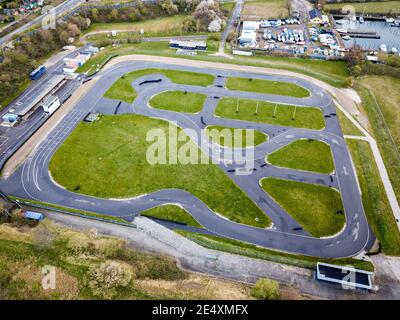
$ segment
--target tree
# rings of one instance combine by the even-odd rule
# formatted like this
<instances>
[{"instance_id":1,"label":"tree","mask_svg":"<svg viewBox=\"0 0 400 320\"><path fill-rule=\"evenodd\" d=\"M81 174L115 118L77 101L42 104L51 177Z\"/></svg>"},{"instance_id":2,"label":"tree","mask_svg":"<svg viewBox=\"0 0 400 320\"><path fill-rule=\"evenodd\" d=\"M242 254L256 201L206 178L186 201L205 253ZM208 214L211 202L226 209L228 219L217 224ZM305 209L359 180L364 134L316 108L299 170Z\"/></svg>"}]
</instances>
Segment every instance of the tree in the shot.
<instances>
[{"instance_id":1,"label":"tree","mask_svg":"<svg viewBox=\"0 0 400 320\"><path fill-rule=\"evenodd\" d=\"M66 44L68 43L69 35L67 31L65 30L60 30L59 34L58 32L59 39L62 44Z\"/></svg>"},{"instance_id":2,"label":"tree","mask_svg":"<svg viewBox=\"0 0 400 320\"><path fill-rule=\"evenodd\" d=\"M219 4L213 0L202 0L197 6L193 14L193 16L198 22L199 20L199 25L202 30L206 30L209 26L212 21L219 18L219 22L222 27L223 19L224 17L222 12L219 7Z\"/></svg>"},{"instance_id":3,"label":"tree","mask_svg":"<svg viewBox=\"0 0 400 320\"><path fill-rule=\"evenodd\" d=\"M73 24L69 23L67 29L68 29L68 33L71 37L75 37L81 33L81 32L77 25L75 24Z\"/></svg>"},{"instance_id":4,"label":"tree","mask_svg":"<svg viewBox=\"0 0 400 320\"><path fill-rule=\"evenodd\" d=\"M363 57L363 53L360 46L359 45L355 45L349 49L349 51L347 55L347 63L350 68L354 67L354 66L359 64L362 61Z\"/></svg>"},{"instance_id":5,"label":"tree","mask_svg":"<svg viewBox=\"0 0 400 320\"><path fill-rule=\"evenodd\" d=\"M211 32L220 32L221 30L221 25L220 20L221 19L217 18L212 21L211 22L208 27L208 30Z\"/></svg>"},{"instance_id":6,"label":"tree","mask_svg":"<svg viewBox=\"0 0 400 320\"><path fill-rule=\"evenodd\" d=\"M257 299L262 300L274 300L279 298L279 286L278 282L273 280L264 278L260 278L255 284L251 291L251 295Z\"/></svg>"},{"instance_id":7,"label":"tree","mask_svg":"<svg viewBox=\"0 0 400 320\"><path fill-rule=\"evenodd\" d=\"M118 10L116 9L112 9L109 16L109 19L114 22L118 21Z\"/></svg>"},{"instance_id":8,"label":"tree","mask_svg":"<svg viewBox=\"0 0 400 320\"><path fill-rule=\"evenodd\" d=\"M88 284L93 294L96 296L107 299L110 299L115 296L117 289L121 287L126 287L130 282L132 278L132 273L128 266L122 264L114 261L106 261L99 266L92 268L89 274L89 280Z\"/></svg>"},{"instance_id":9,"label":"tree","mask_svg":"<svg viewBox=\"0 0 400 320\"><path fill-rule=\"evenodd\" d=\"M136 22L142 20L142 18L141 14L139 10L135 8L130 16L130 18L132 22Z\"/></svg>"},{"instance_id":10,"label":"tree","mask_svg":"<svg viewBox=\"0 0 400 320\"><path fill-rule=\"evenodd\" d=\"M97 22L98 20L98 9L94 8L91 10L91 16L93 21Z\"/></svg>"},{"instance_id":11,"label":"tree","mask_svg":"<svg viewBox=\"0 0 400 320\"><path fill-rule=\"evenodd\" d=\"M178 13L178 7L171 1L173 0L162 0L161 3L161 7L167 14L168 15L173 15Z\"/></svg>"}]
</instances>

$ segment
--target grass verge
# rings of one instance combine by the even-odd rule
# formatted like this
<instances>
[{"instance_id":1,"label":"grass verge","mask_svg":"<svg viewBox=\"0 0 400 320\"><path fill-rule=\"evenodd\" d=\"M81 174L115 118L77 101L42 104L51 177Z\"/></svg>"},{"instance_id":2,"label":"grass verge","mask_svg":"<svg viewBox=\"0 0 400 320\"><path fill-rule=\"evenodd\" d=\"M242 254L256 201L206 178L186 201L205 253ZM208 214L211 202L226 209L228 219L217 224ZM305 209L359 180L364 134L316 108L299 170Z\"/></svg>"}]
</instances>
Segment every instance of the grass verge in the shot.
<instances>
[{"instance_id":1,"label":"grass verge","mask_svg":"<svg viewBox=\"0 0 400 320\"><path fill-rule=\"evenodd\" d=\"M376 139L386 167L398 201L400 202L400 128L399 124L400 114L400 109L398 108L400 101L400 80L387 77L369 77L361 80L357 87L358 92L362 99L364 108L366 112L373 131L373 134Z\"/></svg>"},{"instance_id":2,"label":"grass verge","mask_svg":"<svg viewBox=\"0 0 400 320\"><path fill-rule=\"evenodd\" d=\"M340 194L335 190L328 187L317 185L293 181L273 178L265 178L261 180L262 188L279 204L307 231L314 237L324 237L334 235L341 231L345 223L345 219L344 210Z\"/></svg>"},{"instance_id":3,"label":"grass verge","mask_svg":"<svg viewBox=\"0 0 400 320\"><path fill-rule=\"evenodd\" d=\"M67 207L61 206L46 202L41 201L22 198L14 196L8 196L10 199L17 200L29 205L30 204L36 205L43 206L60 210L79 214L102 219L115 221L125 223L127 223L127 221L123 219L114 216L95 213Z\"/></svg>"},{"instance_id":4,"label":"grass verge","mask_svg":"<svg viewBox=\"0 0 400 320\"><path fill-rule=\"evenodd\" d=\"M211 139L211 141L222 146L229 147L242 148L256 146L268 140L268 136L264 133L256 130L244 129L237 129L221 126L212 125L206 127L206 133ZM249 137L252 131L254 136L252 141L246 137L248 133Z\"/></svg>"},{"instance_id":5,"label":"grass verge","mask_svg":"<svg viewBox=\"0 0 400 320\"><path fill-rule=\"evenodd\" d=\"M344 135L363 136L365 135L352 123L340 109L336 108L336 112L340 126Z\"/></svg>"},{"instance_id":6,"label":"grass verge","mask_svg":"<svg viewBox=\"0 0 400 320\"><path fill-rule=\"evenodd\" d=\"M346 63L342 61L321 61L308 59L266 56L259 55L252 57L240 57L236 56L232 59L227 60L223 58L215 56L210 56L206 53L199 52L197 56L179 56L179 58L193 60L207 61L259 67L287 70L310 76L330 84L336 87L344 87L348 86L348 80L350 76ZM139 44L130 44L120 45L114 48L110 46L100 53L92 57L80 70L80 72L85 72L92 67L97 60L99 55L103 56L116 54L121 56L126 55L138 54L173 57L177 57L176 53L168 48L168 43L164 42L159 44L155 43L144 45L143 43Z\"/></svg>"},{"instance_id":7,"label":"grass verge","mask_svg":"<svg viewBox=\"0 0 400 320\"><path fill-rule=\"evenodd\" d=\"M172 111L190 113L197 113L201 111L207 96L204 94L180 91L167 91L156 95L149 100L149 104L154 108L162 109Z\"/></svg>"},{"instance_id":8,"label":"grass verge","mask_svg":"<svg viewBox=\"0 0 400 320\"><path fill-rule=\"evenodd\" d=\"M108 89L104 95L106 98L115 99L127 102L132 103L136 97L137 93L133 88L131 84L133 81L145 75L156 74L161 74L169 78L173 82L178 84L182 84L202 86L207 86L212 84L214 80L214 76L207 74L183 71L176 70L158 69L143 69L137 71L131 72L126 74L119 79Z\"/></svg>"},{"instance_id":9,"label":"grass verge","mask_svg":"<svg viewBox=\"0 0 400 320\"><path fill-rule=\"evenodd\" d=\"M154 217L155 218L162 219L185 224L191 226L198 227L202 227L186 210L178 206L174 205L163 205L146 210L141 212L141 215L146 216Z\"/></svg>"},{"instance_id":10,"label":"grass verge","mask_svg":"<svg viewBox=\"0 0 400 320\"><path fill-rule=\"evenodd\" d=\"M370 225L374 233L380 242L382 250L386 255L400 255L400 233L398 229L383 186L378 169L368 142L364 141L349 139L345 139L351 153L356 170L362 193L363 206Z\"/></svg>"},{"instance_id":11,"label":"grass verge","mask_svg":"<svg viewBox=\"0 0 400 320\"><path fill-rule=\"evenodd\" d=\"M354 7L356 13L375 14L389 14L393 16L400 14L400 1L380 1L378 2L359 2L361 3L353 2L346 2L327 4L325 7L326 10L341 10L345 5Z\"/></svg>"},{"instance_id":12,"label":"grass verge","mask_svg":"<svg viewBox=\"0 0 400 320\"><path fill-rule=\"evenodd\" d=\"M310 96L310 92L303 87L288 82L284 82L268 80L248 78L233 77L229 77L226 82L226 87L231 90L236 90L240 91L253 92L265 94L270 94L303 98Z\"/></svg>"},{"instance_id":13,"label":"grass verge","mask_svg":"<svg viewBox=\"0 0 400 320\"><path fill-rule=\"evenodd\" d=\"M164 132L166 137L169 137L168 132L175 129L166 121L138 115L127 114L123 115L101 116L100 120L92 123L80 123L51 159L50 170L54 179L59 183L71 191L103 198L121 198L132 197L153 192L164 189L177 188L191 193L197 197L213 210L236 222L262 227L270 225L270 220L256 204L250 200L247 196L218 166L211 164L190 164L174 163L167 152L163 152L158 147L160 141L152 142L146 140L147 132L151 129ZM186 141L179 141L176 149L180 150L182 146L191 150L189 157L198 159L205 156L186 135ZM179 136L180 129L176 130ZM147 162L150 158L152 163Z\"/></svg>"},{"instance_id":14,"label":"grass verge","mask_svg":"<svg viewBox=\"0 0 400 320\"><path fill-rule=\"evenodd\" d=\"M324 128L325 126L323 115L320 109L311 107L299 107L288 105L276 104L269 102L248 99L224 98L219 101L215 111L215 115L221 117L231 119L265 123L269 124L305 128L319 130ZM257 108L257 102L258 104L258 111Z\"/></svg>"},{"instance_id":15,"label":"grass verge","mask_svg":"<svg viewBox=\"0 0 400 320\"><path fill-rule=\"evenodd\" d=\"M227 238L218 237L180 230L174 230L178 233L184 236L202 246L211 249L250 257L260 259L266 260L278 263L311 269L315 269L317 265L317 262L322 262L345 266L350 265L356 268L369 271L374 271L374 267L371 262L358 260L353 258L340 258L330 259L314 257L292 254L280 251L263 248L255 245Z\"/></svg>"},{"instance_id":16,"label":"grass verge","mask_svg":"<svg viewBox=\"0 0 400 320\"><path fill-rule=\"evenodd\" d=\"M334 164L330 147L328 144L320 141L310 139L306 140L302 139L294 142L268 155L267 156L266 160L273 165L289 168L329 174L334 170Z\"/></svg>"}]
</instances>

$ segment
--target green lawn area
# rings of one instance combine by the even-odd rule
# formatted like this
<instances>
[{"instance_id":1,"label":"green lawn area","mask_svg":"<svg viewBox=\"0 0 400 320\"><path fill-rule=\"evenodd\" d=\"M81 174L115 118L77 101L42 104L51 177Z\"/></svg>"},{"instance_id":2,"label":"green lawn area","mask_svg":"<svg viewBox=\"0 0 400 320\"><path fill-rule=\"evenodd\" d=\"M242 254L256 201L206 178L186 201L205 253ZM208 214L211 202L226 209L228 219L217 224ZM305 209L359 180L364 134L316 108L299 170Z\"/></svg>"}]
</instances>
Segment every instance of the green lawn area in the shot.
<instances>
[{"instance_id":1,"label":"green lawn area","mask_svg":"<svg viewBox=\"0 0 400 320\"><path fill-rule=\"evenodd\" d=\"M323 115L320 109L311 107L298 107L273 103L264 101L258 101L259 105L257 115L256 113L257 100L248 99L226 98L222 98L218 104L215 111L215 115L220 117L232 119L265 123L278 125L314 129L319 130L324 128L325 126ZM239 112L236 113L239 100Z\"/></svg>"},{"instance_id":2,"label":"green lawn area","mask_svg":"<svg viewBox=\"0 0 400 320\"><path fill-rule=\"evenodd\" d=\"M262 188L279 204L307 231L314 237L318 237L331 236L337 234L343 228L345 221L344 209L339 192L331 188L323 186L286 180L271 178L265 178L261 180ZM341 214L336 213L341 210Z\"/></svg>"},{"instance_id":3,"label":"green lawn area","mask_svg":"<svg viewBox=\"0 0 400 320\"><path fill-rule=\"evenodd\" d=\"M369 223L374 233L380 242L384 253L388 255L400 255L400 235L390 206L371 150L369 144L365 141L345 139L351 153L353 161L355 165L362 193L363 206Z\"/></svg>"},{"instance_id":4,"label":"green lawn area","mask_svg":"<svg viewBox=\"0 0 400 320\"><path fill-rule=\"evenodd\" d=\"M259 259L271 261L282 264L291 265L304 268L315 269L318 261L332 264L348 266L350 265L356 268L369 271L374 271L374 267L371 262L358 260L353 258L341 258L329 259L292 254L275 250L263 248L255 245L231 239L207 235L181 230L174 230L178 233L197 243L202 246L210 249L232 253Z\"/></svg>"},{"instance_id":5,"label":"green lawn area","mask_svg":"<svg viewBox=\"0 0 400 320\"><path fill-rule=\"evenodd\" d=\"M345 2L325 5L325 10L341 10L345 6L353 6L357 13L369 13L399 15L400 13L400 1L379 1L377 2L363 2L359 3L351 2Z\"/></svg>"},{"instance_id":6,"label":"green lawn area","mask_svg":"<svg viewBox=\"0 0 400 320\"><path fill-rule=\"evenodd\" d=\"M240 148L256 146L264 142L268 139L268 136L264 133L257 130L243 129L237 129L221 126L216 126L212 125L206 127L206 132L213 142L221 145L227 147L242 147ZM250 131L253 131L254 135L254 141L247 141L246 134L251 134ZM237 133L235 134L235 129Z\"/></svg>"},{"instance_id":7,"label":"green lawn area","mask_svg":"<svg viewBox=\"0 0 400 320\"><path fill-rule=\"evenodd\" d=\"M376 139L397 198L400 202L400 107L400 79L396 79L382 76L366 77L359 81L356 88L362 99L364 109L366 112L372 128L373 134Z\"/></svg>"},{"instance_id":8,"label":"green lawn area","mask_svg":"<svg viewBox=\"0 0 400 320\"><path fill-rule=\"evenodd\" d=\"M277 166L295 169L329 174L335 169L330 146L323 142L315 140L298 140L266 156L266 161Z\"/></svg>"},{"instance_id":9,"label":"green lawn area","mask_svg":"<svg viewBox=\"0 0 400 320\"><path fill-rule=\"evenodd\" d=\"M182 23L187 16L185 15L176 15L174 16L164 17L137 22L127 22L105 23L93 23L89 29L85 30L84 35L91 32L113 30L117 31L121 30L135 32L139 33L143 29L145 37L153 36L174 35L180 35L181 33Z\"/></svg>"},{"instance_id":10,"label":"green lawn area","mask_svg":"<svg viewBox=\"0 0 400 320\"><path fill-rule=\"evenodd\" d=\"M307 75L328 83L337 87L344 87L348 86L349 71L345 61L321 61L309 59L281 57L277 57L258 55L251 57L244 57L236 56L232 59L227 59L215 56L209 56L207 52L203 53L199 52L197 56L180 56L181 59L199 60L250 66L288 70ZM122 55L140 54L162 56L176 57L176 54L168 47L168 42L161 42L144 45L144 43L134 44L124 44L117 47L108 46L102 52L95 55L84 65L77 70L80 72L85 72L93 68L93 66L104 60L106 57L114 55Z\"/></svg>"},{"instance_id":11,"label":"green lawn area","mask_svg":"<svg viewBox=\"0 0 400 320\"><path fill-rule=\"evenodd\" d=\"M164 205L158 207L152 208L145 211L141 212L141 216L142 215L168 220L196 227L202 227L186 210L178 206L174 205Z\"/></svg>"},{"instance_id":12,"label":"green lawn area","mask_svg":"<svg viewBox=\"0 0 400 320\"><path fill-rule=\"evenodd\" d=\"M310 94L308 90L298 85L286 82L275 81L249 78L229 77L226 83L226 87L231 90L236 90L240 91L253 92L267 94L272 94L279 95L296 97L301 98L308 97Z\"/></svg>"},{"instance_id":13,"label":"green lawn area","mask_svg":"<svg viewBox=\"0 0 400 320\"><path fill-rule=\"evenodd\" d=\"M364 134L350 121L340 109L336 108L336 111L339 123L342 129L343 134L346 135L363 136Z\"/></svg>"},{"instance_id":14,"label":"green lawn area","mask_svg":"<svg viewBox=\"0 0 400 320\"><path fill-rule=\"evenodd\" d=\"M173 111L180 112L193 113L197 113L201 111L207 96L204 94L188 92L180 91L167 91L156 95L149 101L150 106L155 108Z\"/></svg>"},{"instance_id":15,"label":"green lawn area","mask_svg":"<svg viewBox=\"0 0 400 320\"><path fill-rule=\"evenodd\" d=\"M241 14L241 18L245 20L249 19L252 20L256 19L277 18L287 18L289 15L288 4L288 0L246 0Z\"/></svg>"},{"instance_id":16,"label":"green lawn area","mask_svg":"<svg viewBox=\"0 0 400 320\"><path fill-rule=\"evenodd\" d=\"M169 78L173 82L178 84L182 84L202 86L207 86L212 84L214 80L214 76L207 74L192 72L175 70L159 69L144 69L132 72L126 74L119 79L108 89L104 95L106 98L115 99L131 103L133 102L137 95L131 84L134 80L141 77L145 75L154 74L161 74Z\"/></svg>"},{"instance_id":17,"label":"green lawn area","mask_svg":"<svg viewBox=\"0 0 400 320\"><path fill-rule=\"evenodd\" d=\"M139 115L125 115L101 116L100 120L92 123L80 123L51 159L50 170L53 178L68 190L97 197L108 198L121 198L132 197L153 192L164 189L175 188L185 190L195 195L213 210L233 221L260 227L270 226L270 220L218 166L211 164L168 164L169 154L160 152L157 157L166 164L149 164L147 156L148 151L152 157L156 152L152 153L150 147L154 147L155 142L146 141L148 130L159 129L168 137L169 123L163 120L155 119ZM197 147L189 139L178 142L178 151L182 146L189 147L198 152L199 157L205 157Z\"/></svg>"}]
</instances>

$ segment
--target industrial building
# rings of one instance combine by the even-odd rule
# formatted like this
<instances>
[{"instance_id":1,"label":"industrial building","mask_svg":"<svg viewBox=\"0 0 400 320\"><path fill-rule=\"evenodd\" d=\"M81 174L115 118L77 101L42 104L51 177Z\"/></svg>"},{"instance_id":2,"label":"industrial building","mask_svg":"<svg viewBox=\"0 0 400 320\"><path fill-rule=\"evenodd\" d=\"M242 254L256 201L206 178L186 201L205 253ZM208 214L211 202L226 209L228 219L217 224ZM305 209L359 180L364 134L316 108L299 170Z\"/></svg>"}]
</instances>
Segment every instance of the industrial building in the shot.
<instances>
[{"instance_id":1,"label":"industrial building","mask_svg":"<svg viewBox=\"0 0 400 320\"><path fill-rule=\"evenodd\" d=\"M43 108L44 112L52 114L55 111L59 108L61 104L58 97L54 95L51 95L44 99L41 105Z\"/></svg>"},{"instance_id":2,"label":"industrial building","mask_svg":"<svg viewBox=\"0 0 400 320\"><path fill-rule=\"evenodd\" d=\"M313 10L309 11L310 21L311 23L316 24L320 24L324 23L324 21L320 10L316 9L311 9Z\"/></svg>"},{"instance_id":3,"label":"industrial building","mask_svg":"<svg viewBox=\"0 0 400 320\"><path fill-rule=\"evenodd\" d=\"M207 45L205 41L194 41L174 40L170 40L170 47L173 48L189 50L205 50L207 49Z\"/></svg>"},{"instance_id":4,"label":"industrial building","mask_svg":"<svg viewBox=\"0 0 400 320\"><path fill-rule=\"evenodd\" d=\"M11 113L20 117L26 116L29 112L33 110L35 106L39 105L44 98L58 87L60 87L65 81L65 75L55 75L49 79L45 82L36 90L35 90L23 100L20 100L15 103L9 111Z\"/></svg>"}]
</instances>

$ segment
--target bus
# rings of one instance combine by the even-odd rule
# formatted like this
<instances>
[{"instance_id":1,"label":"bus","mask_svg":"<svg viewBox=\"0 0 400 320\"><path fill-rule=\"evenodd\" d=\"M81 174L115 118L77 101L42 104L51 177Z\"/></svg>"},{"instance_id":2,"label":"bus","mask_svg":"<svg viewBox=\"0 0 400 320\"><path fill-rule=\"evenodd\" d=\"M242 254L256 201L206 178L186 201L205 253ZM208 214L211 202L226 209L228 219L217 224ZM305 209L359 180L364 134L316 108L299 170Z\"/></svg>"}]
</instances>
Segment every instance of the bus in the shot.
<instances>
[{"instance_id":1,"label":"bus","mask_svg":"<svg viewBox=\"0 0 400 320\"><path fill-rule=\"evenodd\" d=\"M29 78L32 80L38 79L42 74L46 72L46 67L43 65L40 66L36 69L30 73Z\"/></svg>"}]
</instances>

